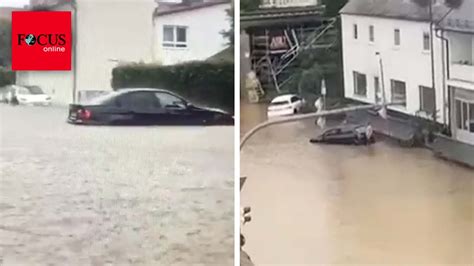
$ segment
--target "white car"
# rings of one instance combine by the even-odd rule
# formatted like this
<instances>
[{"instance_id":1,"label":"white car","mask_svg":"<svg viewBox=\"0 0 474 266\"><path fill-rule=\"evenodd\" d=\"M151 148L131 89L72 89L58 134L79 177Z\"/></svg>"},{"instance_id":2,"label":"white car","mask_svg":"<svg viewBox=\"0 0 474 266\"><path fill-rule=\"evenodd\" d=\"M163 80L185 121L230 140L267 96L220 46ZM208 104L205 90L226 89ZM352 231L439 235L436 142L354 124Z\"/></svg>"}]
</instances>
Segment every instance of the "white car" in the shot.
<instances>
[{"instance_id":1,"label":"white car","mask_svg":"<svg viewBox=\"0 0 474 266\"><path fill-rule=\"evenodd\" d=\"M305 104L305 100L299 96L295 94L288 94L282 95L277 97L272 100L267 110L267 114L268 118L291 115L296 114L301 112Z\"/></svg>"},{"instance_id":2,"label":"white car","mask_svg":"<svg viewBox=\"0 0 474 266\"><path fill-rule=\"evenodd\" d=\"M7 97L8 102L12 103L15 97L18 104L44 105L51 105L51 97L43 92L41 88L37 86L24 86L12 85Z\"/></svg>"}]
</instances>

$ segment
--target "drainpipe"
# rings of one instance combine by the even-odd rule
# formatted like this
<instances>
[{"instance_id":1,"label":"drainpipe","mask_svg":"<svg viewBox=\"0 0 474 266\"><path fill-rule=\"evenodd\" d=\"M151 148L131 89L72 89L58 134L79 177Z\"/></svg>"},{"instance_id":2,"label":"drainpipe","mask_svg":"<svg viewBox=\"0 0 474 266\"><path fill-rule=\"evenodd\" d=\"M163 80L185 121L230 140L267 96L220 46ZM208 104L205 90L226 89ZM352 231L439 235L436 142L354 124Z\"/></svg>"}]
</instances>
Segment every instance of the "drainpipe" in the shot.
<instances>
[{"instance_id":1,"label":"drainpipe","mask_svg":"<svg viewBox=\"0 0 474 266\"><path fill-rule=\"evenodd\" d=\"M77 34L77 30L78 26L77 21L77 2L78 1L74 0L72 2L72 8L74 12L73 23L73 31L72 29L73 41L72 45L73 47L73 97L73 103L76 103L77 85Z\"/></svg>"},{"instance_id":2,"label":"drainpipe","mask_svg":"<svg viewBox=\"0 0 474 266\"><path fill-rule=\"evenodd\" d=\"M442 63L443 85L443 104L447 103L448 107L449 119L447 119L448 132L450 132L451 128L451 99L449 90L447 90L446 81L446 80L450 78L449 52L449 43L448 39L444 36L444 32L443 30L438 28L435 32L436 33L436 37L440 39L442 43ZM446 109L443 105L443 109L444 123L446 126ZM446 94L448 97L448 99L446 99Z\"/></svg>"}]
</instances>

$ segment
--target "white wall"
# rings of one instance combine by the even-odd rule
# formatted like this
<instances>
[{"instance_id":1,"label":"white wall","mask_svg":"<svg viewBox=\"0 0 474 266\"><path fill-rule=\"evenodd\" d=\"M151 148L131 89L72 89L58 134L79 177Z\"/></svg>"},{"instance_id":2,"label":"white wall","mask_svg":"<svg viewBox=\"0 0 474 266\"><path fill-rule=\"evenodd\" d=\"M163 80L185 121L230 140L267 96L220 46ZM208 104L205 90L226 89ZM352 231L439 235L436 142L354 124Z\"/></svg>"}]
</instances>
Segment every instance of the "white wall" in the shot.
<instances>
[{"instance_id":1,"label":"white wall","mask_svg":"<svg viewBox=\"0 0 474 266\"><path fill-rule=\"evenodd\" d=\"M392 107L390 108L408 114L413 114L420 109L419 97L419 85L431 87L431 60L429 51L423 51L423 32L429 32L429 23L419 22L342 14L342 28L345 96L362 102L375 103L374 77L379 75L379 65L375 53L380 52L383 61L385 94L388 102L391 98L391 90L390 79L404 81L406 85L407 107ZM438 121L443 123L443 114L442 110L443 102L443 84L440 41L434 40L436 91L436 106L439 110ZM361 72L367 76L367 98L354 95L353 76L353 71ZM401 44L398 48L394 44L394 28L400 29ZM369 43L369 25L374 25L375 39L374 43ZM353 39L353 24L358 24L358 40Z\"/></svg>"},{"instance_id":2,"label":"white wall","mask_svg":"<svg viewBox=\"0 0 474 266\"><path fill-rule=\"evenodd\" d=\"M222 36L221 31L230 29L230 24L226 13L226 9L230 8L230 4L221 4L214 6L160 16L155 17L155 55L156 60L166 65L174 64L182 62L197 60L202 60L207 58L226 48L228 41ZM184 26L188 27L187 32L187 37L188 47L184 48L166 47L162 47L163 33L163 25L167 25Z\"/></svg>"},{"instance_id":3,"label":"white wall","mask_svg":"<svg viewBox=\"0 0 474 266\"><path fill-rule=\"evenodd\" d=\"M149 62L152 60L153 42L153 14L156 3L152 0L78 0L78 36L77 59L78 63L77 82L78 90L89 89L111 89L111 71L117 64L114 60L129 62Z\"/></svg>"}]
</instances>

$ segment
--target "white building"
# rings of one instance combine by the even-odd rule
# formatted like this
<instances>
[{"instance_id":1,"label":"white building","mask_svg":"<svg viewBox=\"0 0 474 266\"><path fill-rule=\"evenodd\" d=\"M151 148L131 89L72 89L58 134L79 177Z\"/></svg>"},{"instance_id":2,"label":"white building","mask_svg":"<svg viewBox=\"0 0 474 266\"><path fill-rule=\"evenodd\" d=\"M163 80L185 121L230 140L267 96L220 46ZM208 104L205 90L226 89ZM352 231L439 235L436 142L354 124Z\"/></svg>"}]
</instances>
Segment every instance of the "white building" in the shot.
<instances>
[{"instance_id":1,"label":"white building","mask_svg":"<svg viewBox=\"0 0 474 266\"><path fill-rule=\"evenodd\" d=\"M409 115L431 119L436 107L436 119L438 123L450 126L453 136L460 141L474 144L474 139L464 124L457 130L452 123L457 120L473 121L474 112L468 107L460 112L472 112L472 116L455 117L456 106L468 106L474 97L472 93L474 72L472 51L474 50L472 33L474 29L465 27L461 30L450 28L443 34L443 23L436 26L430 33L430 23L429 8L419 6L412 0L350 0L341 11L345 97L372 104L381 100L383 87L384 89L386 102L405 102L401 105L388 108L394 111ZM473 0L465 0L463 6L456 10L449 12L449 8L440 0L434 0L433 12L435 20L451 21L455 15L464 14L466 18L472 17L473 11L467 9L466 4L472 4ZM431 52L433 52L434 80L434 90L432 85ZM448 51L442 37L444 34L449 39ZM468 25L464 18L460 25ZM458 97L460 101L449 100ZM433 48L431 40L433 36Z\"/></svg>"},{"instance_id":2,"label":"white building","mask_svg":"<svg viewBox=\"0 0 474 266\"><path fill-rule=\"evenodd\" d=\"M440 25L439 34L446 38L448 42L439 41L446 44L442 52L445 58L447 89L449 95L450 117L450 126L452 135L454 138L463 142L474 144L474 0L464 0L463 4L459 9L454 9Z\"/></svg>"},{"instance_id":3,"label":"white building","mask_svg":"<svg viewBox=\"0 0 474 266\"><path fill-rule=\"evenodd\" d=\"M85 92L92 91L111 90L112 69L122 63L148 63L153 62L169 64L187 61L204 59L213 55L225 48L226 42L220 33L230 25L227 19L225 9L230 8L230 2L191 2L158 4L156 0L74 0L38 0L33 3L40 4L49 10L66 10L72 12L73 24L73 63L71 71L17 71L17 85L37 85L41 87L52 96L54 102L58 104L67 104L78 101L81 96L85 96Z\"/></svg>"},{"instance_id":4,"label":"white building","mask_svg":"<svg viewBox=\"0 0 474 266\"><path fill-rule=\"evenodd\" d=\"M428 117L434 112L431 66L431 51L429 12L419 7L410 0L381 0L377 1L365 0L350 0L346 6L341 10L345 96L360 101L368 103L374 103L382 98L382 87L384 89L387 102L406 102L402 105L389 108L410 115L418 114ZM438 122L444 122L446 118L443 106L442 66L440 53L441 47L439 41L434 44L436 104ZM382 72L377 55L379 53L382 63ZM381 75L383 71L383 83Z\"/></svg>"},{"instance_id":5,"label":"white building","mask_svg":"<svg viewBox=\"0 0 474 266\"><path fill-rule=\"evenodd\" d=\"M224 49L228 46L228 42L221 33L230 28L230 23L226 11L231 8L231 4L230 0L217 0L215 1L191 2L186 2L178 4L174 3L160 3L154 15L154 28L157 40L154 53L157 57L156 60L161 63L167 65L196 60L204 60Z\"/></svg>"}]
</instances>

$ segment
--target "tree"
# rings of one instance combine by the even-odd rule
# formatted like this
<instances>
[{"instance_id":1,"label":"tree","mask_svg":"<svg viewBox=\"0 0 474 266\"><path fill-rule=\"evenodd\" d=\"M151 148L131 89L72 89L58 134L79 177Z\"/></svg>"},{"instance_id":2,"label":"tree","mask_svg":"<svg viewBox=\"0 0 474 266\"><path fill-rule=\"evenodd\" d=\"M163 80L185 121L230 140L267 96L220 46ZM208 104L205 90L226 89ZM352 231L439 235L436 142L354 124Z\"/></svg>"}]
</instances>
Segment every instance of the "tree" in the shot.
<instances>
[{"instance_id":1,"label":"tree","mask_svg":"<svg viewBox=\"0 0 474 266\"><path fill-rule=\"evenodd\" d=\"M333 17L338 15L340 9L346 4L348 0L323 0L323 3L326 7L326 15L330 17Z\"/></svg>"},{"instance_id":2,"label":"tree","mask_svg":"<svg viewBox=\"0 0 474 266\"><path fill-rule=\"evenodd\" d=\"M252 11L258 9L260 5L261 1L259 0L241 0L240 2L240 6L241 12Z\"/></svg>"},{"instance_id":3,"label":"tree","mask_svg":"<svg viewBox=\"0 0 474 266\"><path fill-rule=\"evenodd\" d=\"M227 39L230 46L233 47L234 45L234 26L235 22L234 17L234 5L232 4L231 8L226 10L227 15L230 23L230 29L226 31L222 31L221 34Z\"/></svg>"},{"instance_id":4,"label":"tree","mask_svg":"<svg viewBox=\"0 0 474 266\"><path fill-rule=\"evenodd\" d=\"M11 23L7 20L0 20L0 66L9 66L11 63Z\"/></svg>"}]
</instances>

